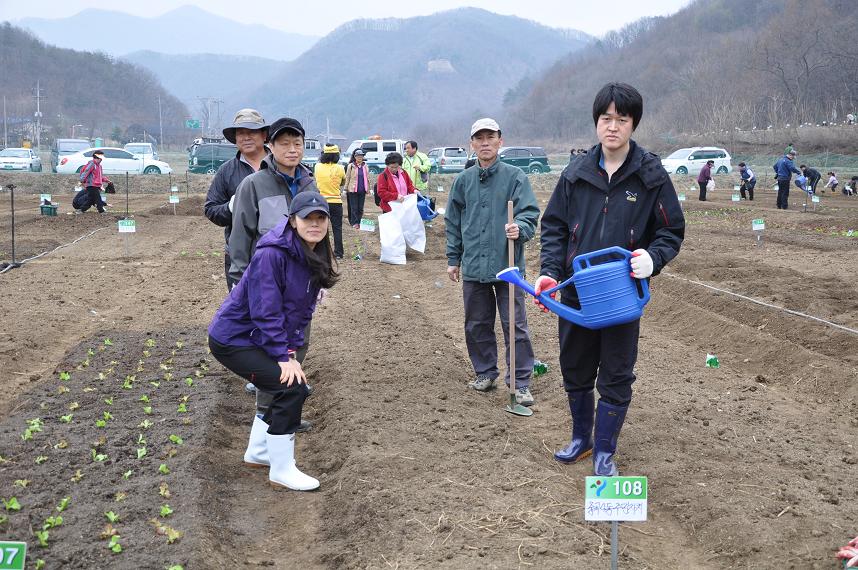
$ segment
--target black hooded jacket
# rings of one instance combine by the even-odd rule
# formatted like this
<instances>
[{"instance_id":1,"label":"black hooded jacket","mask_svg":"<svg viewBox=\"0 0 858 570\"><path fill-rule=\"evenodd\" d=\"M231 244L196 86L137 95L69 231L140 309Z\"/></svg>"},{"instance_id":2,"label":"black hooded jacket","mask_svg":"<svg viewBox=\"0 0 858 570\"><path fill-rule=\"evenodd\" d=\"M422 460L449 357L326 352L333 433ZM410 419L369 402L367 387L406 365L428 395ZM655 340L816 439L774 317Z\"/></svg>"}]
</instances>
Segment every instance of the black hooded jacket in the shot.
<instances>
[{"instance_id":1,"label":"black hooded jacket","mask_svg":"<svg viewBox=\"0 0 858 570\"><path fill-rule=\"evenodd\" d=\"M575 256L613 246L619 246L631 251L642 248L652 256L655 275L678 254L684 237L685 221L674 187L658 156L645 151L632 140L625 163L614 173L609 184L607 174L600 165L601 145L596 145L585 155L577 155L564 170L544 212L541 222L541 273L562 282L572 275L572 261ZM577 297L573 286L564 289L563 300L568 301Z\"/></svg>"}]
</instances>

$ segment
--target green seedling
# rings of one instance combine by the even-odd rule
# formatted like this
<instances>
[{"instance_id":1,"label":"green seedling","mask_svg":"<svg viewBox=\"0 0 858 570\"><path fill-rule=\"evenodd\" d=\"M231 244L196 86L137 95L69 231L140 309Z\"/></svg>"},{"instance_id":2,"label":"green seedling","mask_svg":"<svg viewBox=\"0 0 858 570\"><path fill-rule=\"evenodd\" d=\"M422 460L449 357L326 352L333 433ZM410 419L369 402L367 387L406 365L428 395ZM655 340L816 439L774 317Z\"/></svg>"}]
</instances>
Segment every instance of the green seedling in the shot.
<instances>
[{"instance_id":1,"label":"green seedling","mask_svg":"<svg viewBox=\"0 0 858 570\"><path fill-rule=\"evenodd\" d=\"M188 402L190 396L188 395L184 395L180 396L180 402L181 402L185 403Z\"/></svg>"},{"instance_id":2,"label":"green seedling","mask_svg":"<svg viewBox=\"0 0 858 570\"><path fill-rule=\"evenodd\" d=\"M168 447L167 451L166 452L166 457L169 458L175 457L177 455L178 451L175 447Z\"/></svg>"},{"instance_id":3,"label":"green seedling","mask_svg":"<svg viewBox=\"0 0 858 570\"><path fill-rule=\"evenodd\" d=\"M115 534L110 538L109 544L108 542L108 547L113 553L117 554L122 552L122 546L118 541L121 535Z\"/></svg>"},{"instance_id":4,"label":"green seedling","mask_svg":"<svg viewBox=\"0 0 858 570\"><path fill-rule=\"evenodd\" d=\"M103 539L107 539L110 537L118 534L118 531L114 528L112 524L107 523L104 528L100 536Z\"/></svg>"},{"instance_id":5,"label":"green seedling","mask_svg":"<svg viewBox=\"0 0 858 570\"><path fill-rule=\"evenodd\" d=\"M186 250L182 250L180 253L181 256L185 256L189 254L188 253Z\"/></svg>"},{"instance_id":6,"label":"green seedling","mask_svg":"<svg viewBox=\"0 0 858 570\"><path fill-rule=\"evenodd\" d=\"M181 565L172 565L168 567L167 566L166 570L184 570L183 566Z\"/></svg>"},{"instance_id":7,"label":"green seedling","mask_svg":"<svg viewBox=\"0 0 858 570\"><path fill-rule=\"evenodd\" d=\"M104 411L103 414L103 418L106 422L108 420L113 419L113 418L112 414L108 411Z\"/></svg>"},{"instance_id":8,"label":"green seedling","mask_svg":"<svg viewBox=\"0 0 858 570\"><path fill-rule=\"evenodd\" d=\"M169 437L170 442L171 442L177 445L182 445L184 440L180 437L176 435L171 434Z\"/></svg>"},{"instance_id":9,"label":"green seedling","mask_svg":"<svg viewBox=\"0 0 858 570\"><path fill-rule=\"evenodd\" d=\"M6 515L0 515L0 525L3 525L7 523L8 521L8 516Z\"/></svg>"},{"instance_id":10,"label":"green seedling","mask_svg":"<svg viewBox=\"0 0 858 570\"><path fill-rule=\"evenodd\" d=\"M35 458L35 463L40 465L48 460L48 457L46 456L39 456Z\"/></svg>"},{"instance_id":11,"label":"green seedling","mask_svg":"<svg viewBox=\"0 0 858 570\"><path fill-rule=\"evenodd\" d=\"M28 427L33 433L42 432L43 421L39 418L34 418L27 421Z\"/></svg>"},{"instance_id":12,"label":"green seedling","mask_svg":"<svg viewBox=\"0 0 858 570\"><path fill-rule=\"evenodd\" d=\"M106 346L113 346L113 343L110 338L105 338L103 342L103 345Z\"/></svg>"},{"instance_id":13,"label":"green seedling","mask_svg":"<svg viewBox=\"0 0 858 570\"><path fill-rule=\"evenodd\" d=\"M28 428L26 429L25 429L21 436L22 440L24 441L28 441L32 439L32 431Z\"/></svg>"},{"instance_id":14,"label":"green seedling","mask_svg":"<svg viewBox=\"0 0 858 570\"><path fill-rule=\"evenodd\" d=\"M98 451L95 448L91 449L91 456L94 462L101 462L105 461L108 457L106 454L102 454L97 452Z\"/></svg>"},{"instance_id":15,"label":"green seedling","mask_svg":"<svg viewBox=\"0 0 858 570\"><path fill-rule=\"evenodd\" d=\"M142 429L146 429L150 428L153 424L152 422L147 419L144 419L137 427Z\"/></svg>"},{"instance_id":16,"label":"green seedling","mask_svg":"<svg viewBox=\"0 0 858 570\"><path fill-rule=\"evenodd\" d=\"M159 368L166 371L171 370L172 367L166 361L159 364Z\"/></svg>"},{"instance_id":17,"label":"green seedling","mask_svg":"<svg viewBox=\"0 0 858 570\"><path fill-rule=\"evenodd\" d=\"M133 388L132 380L128 379L131 378L127 376L122 385L123 390L124 389L129 389Z\"/></svg>"},{"instance_id":18,"label":"green seedling","mask_svg":"<svg viewBox=\"0 0 858 570\"><path fill-rule=\"evenodd\" d=\"M178 413L185 413L188 411L185 403L180 403L177 410Z\"/></svg>"},{"instance_id":19,"label":"green seedling","mask_svg":"<svg viewBox=\"0 0 858 570\"><path fill-rule=\"evenodd\" d=\"M119 521L119 515L112 511L108 511L104 513L104 514L108 521L112 523L115 523Z\"/></svg>"},{"instance_id":20,"label":"green seedling","mask_svg":"<svg viewBox=\"0 0 858 570\"><path fill-rule=\"evenodd\" d=\"M64 497L60 502L56 509L58 512L62 512L67 508L71 501L71 497Z\"/></svg>"},{"instance_id":21,"label":"green seedling","mask_svg":"<svg viewBox=\"0 0 858 570\"><path fill-rule=\"evenodd\" d=\"M156 344L155 340L151 338L148 338L144 343L146 347L153 348Z\"/></svg>"},{"instance_id":22,"label":"green seedling","mask_svg":"<svg viewBox=\"0 0 858 570\"><path fill-rule=\"evenodd\" d=\"M186 377L184 380L184 381L188 387L192 387L194 382L192 378L190 377Z\"/></svg>"},{"instance_id":23,"label":"green seedling","mask_svg":"<svg viewBox=\"0 0 858 570\"><path fill-rule=\"evenodd\" d=\"M75 401L76 402L72 402L68 405L68 409L71 411L74 411L78 409L80 407L79 403Z\"/></svg>"},{"instance_id":24,"label":"green seedling","mask_svg":"<svg viewBox=\"0 0 858 570\"><path fill-rule=\"evenodd\" d=\"M35 531L35 535L38 541L38 545L44 548L48 547L49 531L47 530L42 530L40 531Z\"/></svg>"},{"instance_id":25,"label":"green seedling","mask_svg":"<svg viewBox=\"0 0 858 570\"><path fill-rule=\"evenodd\" d=\"M168 504L165 504L161 506L160 511L160 515L163 519L171 515L174 511Z\"/></svg>"},{"instance_id":26,"label":"green seedling","mask_svg":"<svg viewBox=\"0 0 858 570\"><path fill-rule=\"evenodd\" d=\"M60 421L63 423L70 423L72 420L74 414L71 414L71 413L66 415L60 416Z\"/></svg>"},{"instance_id":27,"label":"green seedling","mask_svg":"<svg viewBox=\"0 0 858 570\"><path fill-rule=\"evenodd\" d=\"M169 490L168 484L166 482L162 482L159 487L159 495L165 498L169 498L171 494Z\"/></svg>"},{"instance_id":28,"label":"green seedling","mask_svg":"<svg viewBox=\"0 0 858 570\"><path fill-rule=\"evenodd\" d=\"M182 349L183 348L185 343L181 340L177 340L176 342L176 346L178 349Z\"/></svg>"},{"instance_id":29,"label":"green seedling","mask_svg":"<svg viewBox=\"0 0 858 570\"><path fill-rule=\"evenodd\" d=\"M13 484L18 487L25 488L29 485L30 481L27 479L16 479Z\"/></svg>"},{"instance_id":30,"label":"green seedling","mask_svg":"<svg viewBox=\"0 0 858 570\"><path fill-rule=\"evenodd\" d=\"M84 368L89 367L90 363L90 359L88 358L81 362L81 366Z\"/></svg>"},{"instance_id":31,"label":"green seedling","mask_svg":"<svg viewBox=\"0 0 858 570\"><path fill-rule=\"evenodd\" d=\"M132 476L133 472L133 470L129 470L122 474L123 479L127 480Z\"/></svg>"},{"instance_id":32,"label":"green seedling","mask_svg":"<svg viewBox=\"0 0 858 570\"><path fill-rule=\"evenodd\" d=\"M209 369L209 368L206 362L201 362L199 365L200 370L204 371L208 371Z\"/></svg>"},{"instance_id":33,"label":"green seedling","mask_svg":"<svg viewBox=\"0 0 858 570\"><path fill-rule=\"evenodd\" d=\"M138 434L138 438L137 443L139 445L144 445L146 444L146 440L143 434Z\"/></svg>"},{"instance_id":34,"label":"green seedling","mask_svg":"<svg viewBox=\"0 0 858 570\"><path fill-rule=\"evenodd\" d=\"M143 409L144 414L150 415L152 412L152 407L150 406L144 406Z\"/></svg>"},{"instance_id":35,"label":"green seedling","mask_svg":"<svg viewBox=\"0 0 858 570\"><path fill-rule=\"evenodd\" d=\"M198 370L196 370L195 369L194 374L197 378L201 378L204 377L204 373Z\"/></svg>"},{"instance_id":36,"label":"green seedling","mask_svg":"<svg viewBox=\"0 0 858 570\"><path fill-rule=\"evenodd\" d=\"M114 404L113 403L113 398L111 397L107 398L106 398L103 400L105 404L110 405Z\"/></svg>"},{"instance_id":37,"label":"green seedling","mask_svg":"<svg viewBox=\"0 0 858 570\"><path fill-rule=\"evenodd\" d=\"M88 348L87 353L88 356L94 356L95 354L94 350L92 348Z\"/></svg>"},{"instance_id":38,"label":"green seedling","mask_svg":"<svg viewBox=\"0 0 858 570\"><path fill-rule=\"evenodd\" d=\"M161 463L159 467L158 472L164 475L168 475L170 473L170 469L168 467L165 463Z\"/></svg>"},{"instance_id":39,"label":"green seedling","mask_svg":"<svg viewBox=\"0 0 858 570\"><path fill-rule=\"evenodd\" d=\"M45 530L59 526L63 524L63 517L59 515L55 516L49 516L45 521L42 528Z\"/></svg>"},{"instance_id":40,"label":"green seedling","mask_svg":"<svg viewBox=\"0 0 858 570\"><path fill-rule=\"evenodd\" d=\"M123 501L127 498L127 494L124 492L117 492L114 496L114 501L119 502Z\"/></svg>"},{"instance_id":41,"label":"green seedling","mask_svg":"<svg viewBox=\"0 0 858 570\"><path fill-rule=\"evenodd\" d=\"M156 381L150 381L150 385L151 385L156 388L157 388L160 386L160 382Z\"/></svg>"},{"instance_id":42,"label":"green seedling","mask_svg":"<svg viewBox=\"0 0 858 570\"><path fill-rule=\"evenodd\" d=\"M2 464L8 462L9 460L5 458L1 455L0 456L0 464Z\"/></svg>"},{"instance_id":43,"label":"green seedling","mask_svg":"<svg viewBox=\"0 0 858 570\"><path fill-rule=\"evenodd\" d=\"M61 439L58 443L54 445L54 449L65 449L68 447L68 443L65 439Z\"/></svg>"},{"instance_id":44,"label":"green seedling","mask_svg":"<svg viewBox=\"0 0 858 570\"><path fill-rule=\"evenodd\" d=\"M66 381L70 380L71 376L71 375L68 371L63 371L59 373L59 379L62 381Z\"/></svg>"},{"instance_id":45,"label":"green seedling","mask_svg":"<svg viewBox=\"0 0 858 570\"><path fill-rule=\"evenodd\" d=\"M95 424L97 428L102 428L106 426L106 421L102 419L98 419L100 420L96 420Z\"/></svg>"},{"instance_id":46,"label":"green seedling","mask_svg":"<svg viewBox=\"0 0 858 570\"><path fill-rule=\"evenodd\" d=\"M35 563L35 570L42 570L45 568L46 562L42 559L37 559Z\"/></svg>"},{"instance_id":47,"label":"green seedling","mask_svg":"<svg viewBox=\"0 0 858 570\"><path fill-rule=\"evenodd\" d=\"M98 375L98 379L99 381L103 381L106 380L106 376L103 372L99 372Z\"/></svg>"},{"instance_id":48,"label":"green seedling","mask_svg":"<svg viewBox=\"0 0 858 570\"><path fill-rule=\"evenodd\" d=\"M147 451L145 447L142 447L137 449L137 460L141 459L147 455Z\"/></svg>"},{"instance_id":49,"label":"green seedling","mask_svg":"<svg viewBox=\"0 0 858 570\"><path fill-rule=\"evenodd\" d=\"M13 496L8 499L1 499L3 504L6 511L20 511L21 506L16 497Z\"/></svg>"},{"instance_id":50,"label":"green seedling","mask_svg":"<svg viewBox=\"0 0 858 570\"><path fill-rule=\"evenodd\" d=\"M96 389L92 387L84 387L83 390L83 392L87 393L91 392L96 391Z\"/></svg>"},{"instance_id":51,"label":"green seedling","mask_svg":"<svg viewBox=\"0 0 858 570\"><path fill-rule=\"evenodd\" d=\"M182 537L182 532L179 531L161 523L161 522L156 519L153 519L149 521L155 528L157 533L167 537L168 544L171 544L178 540Z\"/></svg>"},{"instance_id":52,"label":"green seedling","mask_svg":"<svg viewBox=\"0 0 858 570\"><path fill-rule=\"evenodd\" d=\"M149 350L145 350L144 348L143 352L143 356L147 358L149 358L151 354Z\"/></svg>"},{"instance_id":53,"label":"green seedling","mask_svg":"<svg viewBox=\"0 0 858 570\"><path fill-rule=\"evenodd\" d=\"M77 469L75 473L70 479L71 482L79 482L83 477L83 475L80 469Z\"/></svg>"},{"instance_id":54,"label":"green seedling","mask_svg":"<svg viewBox=\"0 0 858 570\"><path fill-rule=\"evenodd\" d=\"M146 403L150 402L150 400L148 396L144 394L138 400Z\"/></svg>"},{"instance_id":55,"label":"green seedling","mask_svg":"<svg viewBox=\"0 0 858 570\"><path fill-rule=\"evenodd\" d=\"M61 395L66 393L70 392L69 388L63 385L60 385L58 389L57 394Z\"/></svg>"},{"instance_id":56,"label":"green seedling","mask_svg":"<svg viewBox=\"0 0 858 570\"><path fill-rule=\"evenodd\" d=\"M137 365L136 372L140 373L144 371L144 367L142 361Z\"/></svg>"},{"instance_id":57,"label":"green seedling","mask_svg":"<svg viewBox=\"0 0 858 570\"><path fill-rule=\"evenodd\" d=\"M163 376L163 379L166 381L171 381L173 378L173 374L170 372L165 372Z\"/></svg>"}]
</instances>

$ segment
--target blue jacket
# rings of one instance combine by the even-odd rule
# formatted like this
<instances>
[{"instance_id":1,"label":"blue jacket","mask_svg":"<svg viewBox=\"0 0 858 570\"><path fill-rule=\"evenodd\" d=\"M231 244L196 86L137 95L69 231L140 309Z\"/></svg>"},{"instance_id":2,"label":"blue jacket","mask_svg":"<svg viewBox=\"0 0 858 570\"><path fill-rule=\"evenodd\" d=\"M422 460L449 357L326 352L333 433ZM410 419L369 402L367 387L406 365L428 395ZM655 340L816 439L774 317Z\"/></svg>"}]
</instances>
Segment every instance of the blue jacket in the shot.
<instances>
[{"instance_id":1,"label":"blue jacket","mask_svg":"<svg viewBox=\"0 0 858 570\"><path fill-rule=\"evenodd\" d=\"M213 318L208 330L209 336L223 345L262 348L275 362L289 361L288 351L300 348L304 343L304 329L310 321L314 311L319 288L312 284L302 244L294 229L289 224L289 219L284 217L282 221L263 236L257 243L255 252L239 283L233 289Z\"/></svg>"},{"instance_id":2,"label":"blue jacket","mask_svg":"<svg viewBox=\"0 0 858 570\"><path fill-rule=\"evenodd\" d=\"M782 180L787 180L791 179L791 174L794 173L798 175L802 174L796 167L793 161L787 156L785 155L779 159L773 167L776 174L777 179Z\"/></svg>"}]
</instances>

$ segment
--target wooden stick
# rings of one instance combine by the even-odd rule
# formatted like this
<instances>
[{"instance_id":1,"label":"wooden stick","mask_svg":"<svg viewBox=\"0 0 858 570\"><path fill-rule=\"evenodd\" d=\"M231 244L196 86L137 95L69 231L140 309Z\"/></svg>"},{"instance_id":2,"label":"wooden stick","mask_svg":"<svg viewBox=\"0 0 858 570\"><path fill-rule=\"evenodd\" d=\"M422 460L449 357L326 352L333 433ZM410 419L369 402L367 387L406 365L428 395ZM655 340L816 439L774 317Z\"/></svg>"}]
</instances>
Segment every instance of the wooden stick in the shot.
<instances>
[{"instance_id":1,"label":"wooden stick","mask_svg":"<svg viewBox=\"0 0 858 570\"><path fill-rule=\"evenodd\" d=\"M516 354L515 323L515 286L509 282L509 356L510 394L514 399L515 393ZM508 238L508 264L511 268L515 264L514 257L514 240ZM507 207L507 223L512 224L514 219L513 214L513 202L508 200ZM512 400L511 404L516 403Z\"/></svg>"}]
</instances>

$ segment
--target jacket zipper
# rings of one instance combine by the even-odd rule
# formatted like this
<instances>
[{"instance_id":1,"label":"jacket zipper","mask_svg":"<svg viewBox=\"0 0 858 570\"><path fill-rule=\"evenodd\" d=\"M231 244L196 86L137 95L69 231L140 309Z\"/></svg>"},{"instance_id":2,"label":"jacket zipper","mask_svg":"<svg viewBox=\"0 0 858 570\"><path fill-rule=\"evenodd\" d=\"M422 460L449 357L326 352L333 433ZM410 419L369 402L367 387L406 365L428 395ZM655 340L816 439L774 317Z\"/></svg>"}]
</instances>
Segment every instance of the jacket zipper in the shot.
<instances>
[{"instance_id":1,"label":"jacket zipper","mask_svg":"<svg viewBox=\"0 0 858 570\"><path fill-rule=\"evenodd\" d=\"M633 251L634 249L635 241L634 232L634 228L630 228L630 247L629 249Z\"/></svg>"},{"instance_id":2,"label":"jacket zipper","mask_svg":"<svg viewBox=\"0 0 858 570\"><path fill-rule=\"evenodd\" d=\"M668 216L667 215L662 203L660 201L659 203L659 208L663 218L665 225L668 226L670 225Z\"/></svg>"},{"instance_id":3,"label":"jacket zipper","mask_svg":"<svg viewBox=\"0 0 858 570\"><path fill-rule=\"evenodd\" d=\"M570 267L578 246L577 244L570 248L570 252L567 257L566 266ZM575 237L580 224L576 224L573 229L570 236L570 246L577 241L576 240Z\"/></svg>"},{"instance_id":4,"label":"jacket zipper","mask_svg":"<svg viewBox=\"0 0 858 570\"><path fill-rule=\"evenodd\" d=\"M602 212L603 214L601 226L599 234L599 239L600 245L603 241L603 239L608 209L609 196L606 194L604 205Z\"/></svg>"}]
</instances>

